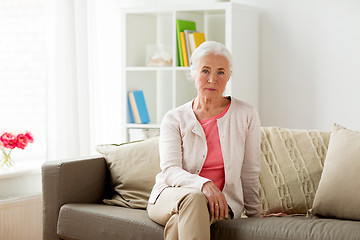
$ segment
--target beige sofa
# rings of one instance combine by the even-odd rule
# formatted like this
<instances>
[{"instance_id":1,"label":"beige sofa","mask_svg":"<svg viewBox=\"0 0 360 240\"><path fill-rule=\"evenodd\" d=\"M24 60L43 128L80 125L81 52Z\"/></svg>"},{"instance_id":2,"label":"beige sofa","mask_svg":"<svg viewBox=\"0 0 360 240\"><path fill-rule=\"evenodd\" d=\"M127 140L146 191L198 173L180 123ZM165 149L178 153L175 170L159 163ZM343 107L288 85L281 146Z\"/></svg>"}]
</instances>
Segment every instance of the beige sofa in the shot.
<instances>
[{"instance_id":1,"label":"beige sofa","mask_svg":"<svg viewBox=\"0 0 360 240\"><path fill-rule=\"evenodd\" d=\"M82 239L86 240L135 239L163 239L163 227L151 221L148 217L144 207L156 174L158 170L157 138L146 141L122 145L100 146L98 150L103 153L103 156L63 161L47 162L42 166L44 214L43 239ZM260 177L260 194L265 217L259 218L245 218L222 221L213 224L211 228L212 239L318 239L331 240L350 239L360 239L360 221L319 217L314 215L306 217L308 210L312 208L321 177L329 144L330 133L325 132L268 127L262 129L262 140L261 144L262 166ZM288 215L280 217L272 215L280 212Z\"/></svg>"}]
</instances>

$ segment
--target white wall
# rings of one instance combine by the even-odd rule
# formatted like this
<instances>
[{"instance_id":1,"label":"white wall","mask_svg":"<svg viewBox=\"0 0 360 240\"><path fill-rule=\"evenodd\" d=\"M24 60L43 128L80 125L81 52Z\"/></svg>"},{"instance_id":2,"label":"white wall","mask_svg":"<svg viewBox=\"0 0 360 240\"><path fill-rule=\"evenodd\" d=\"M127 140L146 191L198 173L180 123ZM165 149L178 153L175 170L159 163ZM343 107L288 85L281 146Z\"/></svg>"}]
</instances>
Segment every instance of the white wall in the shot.
<instances>
[{"instance_id":1,"label":"white wall","mask_svg":"<svg viewBox=\"0 0 360 240\"><path fill-rule=\"evenodd\" d=\"M360 1L355 0L234 0L232 1L256 6L261 10L260 31L260 114L263 126L278 126L283 127L317 129L326 131L330 130L332 123L336 122L347 127L360 130L360 68L360 7ZM205 0L155 0L157 4L182 3L212 3ZM140 0L127 0L125 6L148 4Z\"/></svg>"},{"instance_id":2,"label":"white wall","mask_svg":"<svg viewBox=\"0 0 360 240\"><path fill-rule=\"evenodd\" d=\"M351 128L360 130L360 97L359 93L360 87L360 13L360 1L354 0L264 0L253 1L249 0L237 0L236 2L252 4L259 7L261 11L260 43L260 115L264 126L274 125L283 127L300 128L314 128L322 130L329 130L333 121Z\"/></svg>"}]
</instances>

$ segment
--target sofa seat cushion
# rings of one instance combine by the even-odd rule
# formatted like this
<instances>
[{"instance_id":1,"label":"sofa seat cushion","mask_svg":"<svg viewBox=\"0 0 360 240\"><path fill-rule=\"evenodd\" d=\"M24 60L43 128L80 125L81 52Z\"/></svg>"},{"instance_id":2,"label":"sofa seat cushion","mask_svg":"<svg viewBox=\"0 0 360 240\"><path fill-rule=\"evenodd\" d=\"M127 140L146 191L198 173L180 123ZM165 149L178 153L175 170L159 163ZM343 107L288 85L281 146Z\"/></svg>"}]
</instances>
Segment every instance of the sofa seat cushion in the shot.
<instances>
[{"instance_id":1,"label":"sofa seat cushion","mask_svg":"<svg viewBox=\"0 0 360 240\"><path fill-rule=\"evenodd\" d=\"M67 204L61 207L58 220L57 233L62 239L78 239L94 240L105 239L109 240L128 239L163 239L163 227L150 220L145 210L127 208L100 204Z\"/></svg>"},{"instance_id":2,"label":"sofa seat cushion","mask_svg":"<svg viewBox=\"0 0 360 240\"><path fill-rule=\"evenodd\" d=\"M163 239L163 227L150 220L145 210L120 207L98 204L67 204L61 207L58 223L57 234L64 239L76 240L85 239L89 240L108 239L150 239ZM354 240L360 240L360 221L351 221L343 220L318 218L308 219L303 216L279 217L236 219L216 222L211 227L211 240L218 240L222 239L233 240L238 239L265 240L274 239L301 240L305 239L328 240L337 240L341 239Z\"/></svg>"},{"instance_id":3,"label":"sofa seat cushion","mask_svg":"<svg viewBox=\"0 0 360 240\"><path fill-rule=\"evenodd\" d=\"M248 240L267 240L271 239L282 240L338 240L342 239L351 240L360 240L360 221L350 221L334 219L314 218L310 219L303 216L287 216L285 217L250 218L246 219L236 219L224 221L219 221L211 226L211 240L218 240L224 239L229 240L241 239Z\"/></svg>"}]
</instances>

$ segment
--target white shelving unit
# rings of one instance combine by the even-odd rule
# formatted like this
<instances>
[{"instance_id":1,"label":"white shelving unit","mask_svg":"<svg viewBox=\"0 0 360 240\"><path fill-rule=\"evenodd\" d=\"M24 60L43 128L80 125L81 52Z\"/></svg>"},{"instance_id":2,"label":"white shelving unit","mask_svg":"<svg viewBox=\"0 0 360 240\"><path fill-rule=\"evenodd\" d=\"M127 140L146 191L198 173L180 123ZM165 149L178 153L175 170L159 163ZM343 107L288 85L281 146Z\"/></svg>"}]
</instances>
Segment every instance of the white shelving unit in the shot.
<instances>
[{"instance_id":1,"label":"white shelving unit","mask_svg":"<svg viewBox=\"0 0 360 240\"><path fill-rule=\"evenodd\" d=\"M258 13L256 8L229 2L210 3L210 6L188 4L184 5L123 9L122 14L122 56L122 93L123 99L122 109L127 109L127 91L143 90L151 122L147 124L127 124L127 114L124 114L124 119L126 131L123 137L125 141L129 139L128 130L134 128L159 128L164 113L187 102L196 96L196 89L193 81L188 78L189 67L179 67L177 54L176 19L196 21L197 30L205 33L206 40L218 41L226 45L233 55L233 67L232 76L226 90L226 95L230 95L248 102L258 107ZM167 47L172 58L172 65L164 67L146 67L147 45L162 45Z\"/></svg>"}]
</instances>

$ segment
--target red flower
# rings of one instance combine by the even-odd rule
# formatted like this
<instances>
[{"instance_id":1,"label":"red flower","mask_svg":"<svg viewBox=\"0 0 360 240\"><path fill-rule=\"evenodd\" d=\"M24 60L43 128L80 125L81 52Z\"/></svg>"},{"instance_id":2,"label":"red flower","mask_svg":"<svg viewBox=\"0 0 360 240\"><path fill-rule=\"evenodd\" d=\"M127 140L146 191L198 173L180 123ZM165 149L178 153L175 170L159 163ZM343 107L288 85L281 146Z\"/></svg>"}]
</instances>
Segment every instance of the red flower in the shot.
<instances>
[{"instance_id":1,"label":"red flower","mask_svg":"<svg viewBox=\"0 0 360 240\"><path fill-rule=\"evenodd\" d=\"M13 148L17 147L17 140L16 136L10 133L5 133L1 135L0 139L4 147L6 148L15 149Z\"/></svg>"},{"instance_id":2,"label":"red flower","mask_svg":"<svg viewBox=\"0 0 360 240\"><path fill-rule=\"evenodd\" d=\"M29 142L29 140L27 136L23 134L18 134L17 137L17 147L23 149L26 147Z\"/></svg>"},{"instance_id":3,"label":"red flower","mask_svg":"<svg viewBox=\"0 0 360 240\"><path fill-rule=\"evenodd\" d=\"M28 140L29 143L33 143L34 141L33 136L30 132L26 132L25 136Z\"/></svg>"},{"instance_id":4,"label":"red flower","mask_svg":"<svg viewBox=\"0 0 360 240\"><path fill-rule=\"evenodd\" d=\"M5 166L11 166L13 163L10 154L14 148L18 148L23 149L29 144L27 143L33 143L34 140L32 135L29 131L25 133L26 134L21 133L17 135L7 132L0 134L0 149L2 153L3 156L0 156L0 167Z\"/></svg>"}]
</instances>

